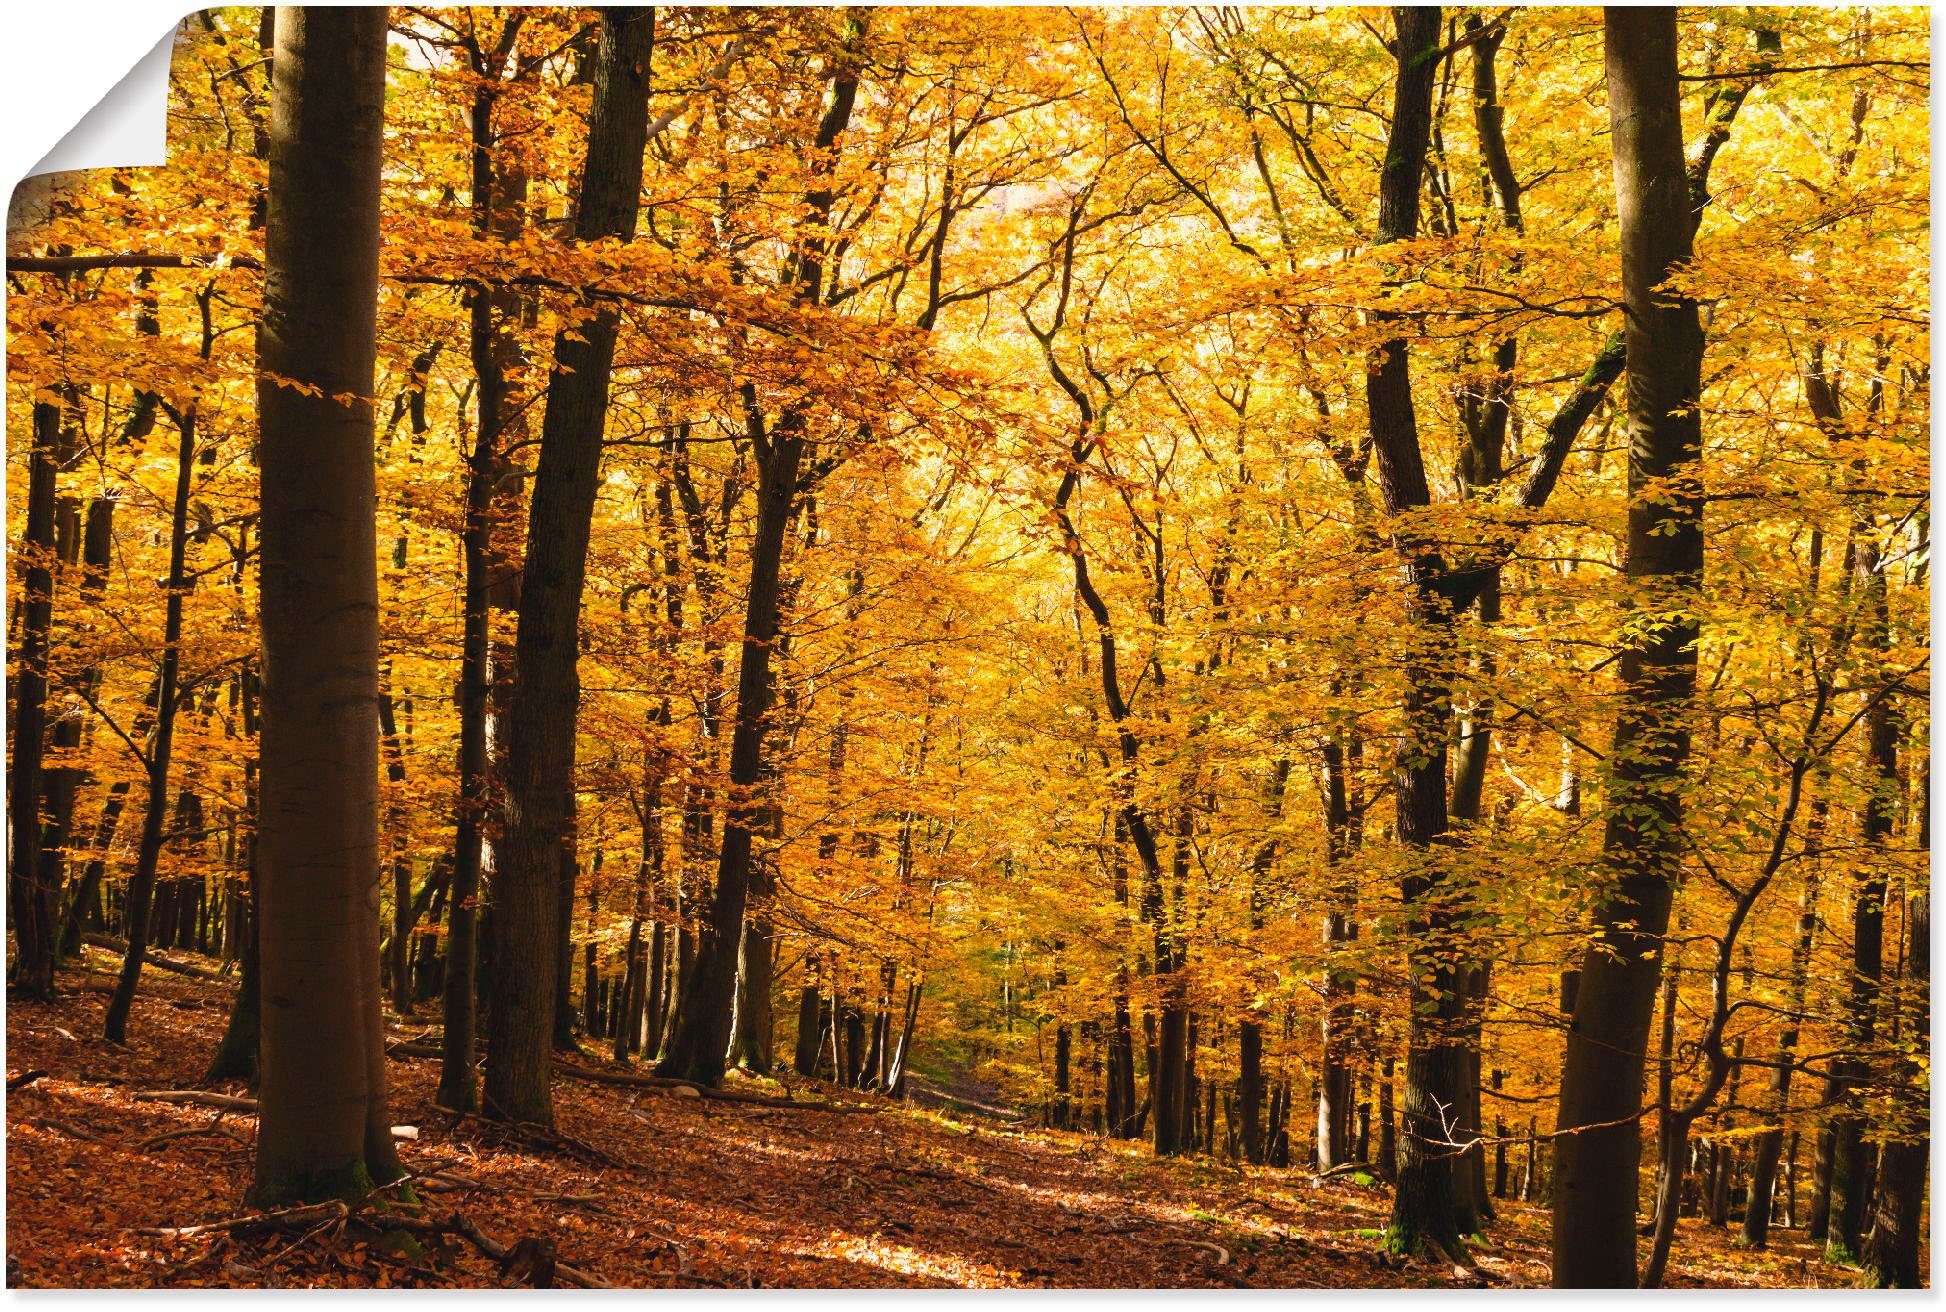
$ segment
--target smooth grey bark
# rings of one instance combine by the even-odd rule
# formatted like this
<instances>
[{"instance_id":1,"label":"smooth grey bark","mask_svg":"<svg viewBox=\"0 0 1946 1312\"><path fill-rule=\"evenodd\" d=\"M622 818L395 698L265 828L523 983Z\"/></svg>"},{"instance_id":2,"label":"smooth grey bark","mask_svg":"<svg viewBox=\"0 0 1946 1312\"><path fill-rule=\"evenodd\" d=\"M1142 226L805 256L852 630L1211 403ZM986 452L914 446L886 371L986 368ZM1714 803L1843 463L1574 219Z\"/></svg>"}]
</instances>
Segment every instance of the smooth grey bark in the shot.
<instances>
[{"instance_id":1,"label":"smooth grey bark","mask_svg":"<svg viewBox=\"0 0 1946 1312\"><path fill-rule=\"evenodd\" d=\"M269 143L264 309L258 337L261 489L262 748L258 850L262 1009L259 1129L253 1199L259 1205L362 1196L401 1173L389 1129L378 951L379 865L378 602L373 408L387 15L383 7L288 7L277 12Z\"/></svg>"}]
</instances>

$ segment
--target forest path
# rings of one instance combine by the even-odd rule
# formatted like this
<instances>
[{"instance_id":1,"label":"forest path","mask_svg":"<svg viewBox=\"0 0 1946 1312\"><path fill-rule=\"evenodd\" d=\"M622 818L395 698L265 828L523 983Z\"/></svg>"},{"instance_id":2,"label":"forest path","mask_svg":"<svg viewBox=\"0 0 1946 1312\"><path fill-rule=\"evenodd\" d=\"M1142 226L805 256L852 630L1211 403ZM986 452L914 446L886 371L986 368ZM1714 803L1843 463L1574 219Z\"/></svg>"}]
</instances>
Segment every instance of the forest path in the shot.
<instances>
[{"instance_id":1,"label":"forest path","mask_svg":"<svg viewBox=\"0 0 1946 1312\"><path fill-rule=\"evenodd\" d=\"M1315 1185L1306 1172L1243 1168L1206 1160L1154 1162L1143 1147L886 1105L861 1115L758 1106L566 1079L556 1083L562 1148L511 1143L500 1128L433 1108L438 1062L419 1058L392 1063L394 1120L418 1129L401 1147L409 1170L447 1175L424 1192L433 1215L459 1210L501 1242L551 1236L562 1260L608 1282L626 1286L1335 1287L1455 1284L1457 1274L1439 1265L1386 1266L1374 1242L1388 1203L1383 1191L1344 1180ZM69 992L53 1006L13 1005L8 1012L8 1076L47 1072L8 1096L8 1284L18 1286L499 1285L498 1269L465 1245L435 1249L417 1265L383 1256L354 1233L154 1239L131 1233L138 1228L191 1225L237 1215L250 1170L254 1115L138 1100L141 1092L193 1087L221 1035L229 999L225 986L171 975L152 978L135 1010L131 1048L115 1051L97 1039L109 978L94 972L63 977ZM1753 1256L1684 1229L1676 1283L1848 1284L1851 1273L1814 1263L1800 1245ZM1514 1205L1493 1241L1476 1250L1486 1282L1499 1286L1545 1284L1545 1213ZM797 1087L798 1097L844 1097Z\"/></svg>"}]
</instances>

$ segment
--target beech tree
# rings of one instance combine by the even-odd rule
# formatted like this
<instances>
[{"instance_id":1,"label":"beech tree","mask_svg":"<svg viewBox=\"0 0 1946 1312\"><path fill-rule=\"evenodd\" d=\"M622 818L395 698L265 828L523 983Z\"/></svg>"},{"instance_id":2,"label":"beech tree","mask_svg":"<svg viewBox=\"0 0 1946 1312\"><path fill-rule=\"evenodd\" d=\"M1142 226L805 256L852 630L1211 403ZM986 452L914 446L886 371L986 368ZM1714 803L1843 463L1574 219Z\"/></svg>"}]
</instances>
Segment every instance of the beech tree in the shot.
<instances>
[{"instance_id":1,"label":"beech tree","mask_svg":"<svg viewBox=\"0 0 1946 1312\"><path fill-rule=\"evenodd\" d=\"M278 12L270 115L264 309L258 338L261 489L262 751L258 842L262 1011L259 1129L254 1196L259 1205L358 1197L400 1175L388 1111L378 947L379 853L378 615L373 392L379 252L380 179L386 92L386 9L293 7Z\"/></svg>"},{"instance_id":2,"label":"beech tree","mask_svg":"<svg viewBox=\"0 0 1946 1312\"><path fill-rule=\"evenodd\" d=\"M494 880L496 959L489 1019L485 1098L492 1115L551 1125L550 1055L556 1022L554 988L565 899L560 889L570 822L565 806L574 767L579 615L618 323L614 309L601 306L585 323L556 337L554 370L549 379L522 578L505 780L505 850ZM601 10L586 158L576 203L575 236L584 242L630 238L635 231L646 137L653 12L640 7Z\"/></svg>"},{"instance_id":3,"label":"beech tree","mask_svg":"<svg viewBox=\"0 0 1946 1312\"><path fill-rule=\"evenodd\" d=\"M1611 14L1582 10L432 8L388 11L383 166L347 110L378 64L311 66L340 27L272 60L257 11L204 10L178 36L167 167L67 178L9 249L13 984L22 1017L81 1013L142 1052L164 1029L157 992L236 990L209 1080L247 1079L264 1030L266 1147L290 1155L294 1089L324 1088L337 1166L384 1178L390 1146L370 1129L381 1016L418 1121L438 1046L438 1104L498 1143L545 1138L562 1080L688 1081L704 1105L820 1083L878 1100L969 1098L1017 1112L1024 1136L1111 1135L1130 1153L1233 1159L1375 1208L1389 1262L1463 1264L1537 1205L1555 1213L1561 1283L1692 1283L1757 1269L1696 1230L1820 1244L1804 1280L1912 1283L1925 1203L1928 563L1927 25L1908 10L1743 9Z\"/></svg>"},{"instance_id":4,"label":"beech tree","mask_svg":"<svg viewBox=\"0 0 1946 1312\"><path fill-rule=\"evenodd\" d=\"M1596 940L1580 965L1561 1086L1553 1224L1554 1282L1559 1287L1633 1287L1643 1073L1665 932L1683 854L1684 783L1691 742L1690 705L1695 689L1699 627L1695 599L1702 580L1704 542L1700 491L1702 330L1696 302L1667 286L1692 258L1693 221L1684 164L1676 15L1672 8L1606 9L1604 27L1625 313L1629 511L1623 573L1637 588L1617 667L1623 687L1614 732Z\"/></svg>"}]
</instances>

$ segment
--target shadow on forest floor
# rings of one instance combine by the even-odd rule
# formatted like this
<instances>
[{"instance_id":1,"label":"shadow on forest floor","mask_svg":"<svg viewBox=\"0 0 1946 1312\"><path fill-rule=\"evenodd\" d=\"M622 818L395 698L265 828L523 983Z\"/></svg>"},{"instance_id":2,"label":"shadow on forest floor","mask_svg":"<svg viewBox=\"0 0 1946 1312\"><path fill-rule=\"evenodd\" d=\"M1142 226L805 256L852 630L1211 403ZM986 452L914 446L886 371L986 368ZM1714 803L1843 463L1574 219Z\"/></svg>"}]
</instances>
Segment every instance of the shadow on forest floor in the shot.
<instances>
[{"instance_id":1,"label":"shadow on forest floor","mask_svg":"<svg viewBox=\"0 0 1946 1312\"><path fill-rule=\"evenodd\" d=\"M618 1164L507 1145L487 1126L433 1108L437 1061L393 1062L393 1119L419 1132L401 1145L408 1168L459 1181L426 1198L436 1213L458 1209L496 1237L552 1236L562 1259L619 1286L1380 1287L1460 1284L1445 1266L1386 1267L1372 1235L1385 1222L1386 1195L1342 1180L1315 1186L1306 1172L1243 1168L1211 1161L1154 1162L1141 1147L888 1106L876 1113L843 1115L702 1100L563 1079L555 1090L560 1129ZM227 987L170 975L150 980L132 1018L130 1049L109 1049L98 1037L110 977L97 971L64 975L65 996L51 1007L16 1003L8 1010L8 1073L47 1072L8 1097L8 1283L16 1287L498 1285L498 1271L468 1248L436 1254L437 1271L386 1258L343 1235L159 1239L132 1233L235 1216L249 1176L254 1115L135 1100L135 1093L195 1085L226 1020ZM1825 1265L1791 1233L1767 1254L1733 1250L1726 1235L1684 1222L1669 1283L1722 1286L1851 1285L1855 1273ZM1508 1203L1493 1236L1476 1250L1487 1283L1500 1287L1545 1284L1546 1214Z\"/></svg>"}]
</instances>

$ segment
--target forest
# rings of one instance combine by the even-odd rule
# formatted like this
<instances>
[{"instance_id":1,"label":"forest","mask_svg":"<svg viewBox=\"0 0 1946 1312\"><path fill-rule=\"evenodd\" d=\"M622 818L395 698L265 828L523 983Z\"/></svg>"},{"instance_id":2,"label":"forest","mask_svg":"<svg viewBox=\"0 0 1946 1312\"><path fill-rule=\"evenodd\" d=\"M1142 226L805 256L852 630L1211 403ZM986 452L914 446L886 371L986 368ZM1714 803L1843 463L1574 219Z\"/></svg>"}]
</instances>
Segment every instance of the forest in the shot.
<instances>
[{"instance_id":1,"label":"forest","mask_svg":"<svg viewBox=\"0 0 1946 1312\"><path fill-rule=\"evenodd\" d=\"M7 1272L9 1286L1923 1286L1929 1284L1929 13L1900 7L1084 7L227 7L182 20L170 75L168 166L37 176L13 194L7 244Z\"/></svg>"}]
</instances>

